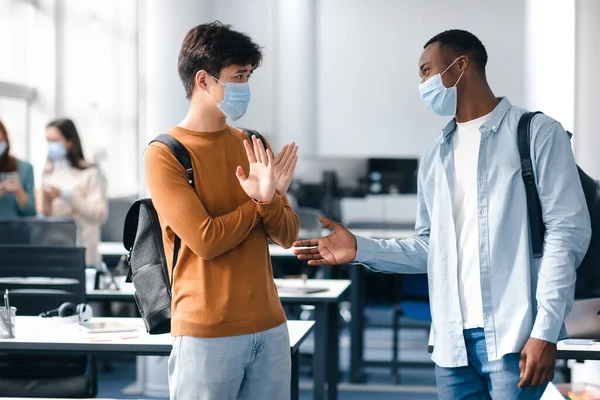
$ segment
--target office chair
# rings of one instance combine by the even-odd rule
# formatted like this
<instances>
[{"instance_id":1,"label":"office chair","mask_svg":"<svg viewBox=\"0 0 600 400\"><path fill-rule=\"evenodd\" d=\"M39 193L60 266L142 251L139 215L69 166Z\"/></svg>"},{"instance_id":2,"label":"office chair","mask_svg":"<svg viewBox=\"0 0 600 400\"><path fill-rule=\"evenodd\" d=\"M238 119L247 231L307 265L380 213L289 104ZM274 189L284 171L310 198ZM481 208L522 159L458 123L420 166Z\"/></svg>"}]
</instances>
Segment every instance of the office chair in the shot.
<instances>
[{"instance_id":1,"label":"office chair","mask_svg":"<svg viewBox=\"0 0 600 400\"><path fill-rule=\"evenodd\" d=\"M11 305L16 306L18 315L31 315L36 316L52 308L57 308L62 304L68 302L76 304L85 303L85 248L58 246L0 245L0 291L9 290ZM95 358L84 356L53 356L22 354L0 354L0 397L94 397L97 392L97 378Z\"/></svg>"},{"instance_id":2,"label":"office chair","mask_svg":"<svg viewBox=\"0 0 600 400\"><path fill-rule=\"evenodd\" d=\"M430 330L431 316L429 304L428 283L426 274L420 274L416 275L399 275L402 289L399 295L399 301L395 304L394 309L392 322L393 336L392 372L393 380L396 385L400 380L398 369L399 361L398 362L399 346L400 317L403 317L411 322L403 323L403 327L419 329ZM411 366L423 366L423 363L411 363Z\"/></svg>"}]
</instances>

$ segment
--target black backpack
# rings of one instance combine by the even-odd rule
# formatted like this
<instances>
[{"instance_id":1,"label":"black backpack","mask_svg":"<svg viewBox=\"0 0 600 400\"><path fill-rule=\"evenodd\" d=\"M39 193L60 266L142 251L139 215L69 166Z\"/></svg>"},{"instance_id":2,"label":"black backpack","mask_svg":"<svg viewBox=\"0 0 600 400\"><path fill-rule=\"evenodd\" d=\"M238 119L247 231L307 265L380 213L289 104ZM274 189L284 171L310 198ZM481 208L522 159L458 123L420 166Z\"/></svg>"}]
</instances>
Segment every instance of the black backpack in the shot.
<instances>
[{"instance_id":1,"label":"black backpack","mask_svg":"<svg viewBox=\"0 0 600 400\"><path fill-rule=\"evenodd\" d=\"M134 298L147 330L151 334L162 334L170 332L171 320L172 278L170 278L163 245L162 234L158 216L151 199L139 199L131 206L125 218L123 243L128 252L125 262L128 269L127 282L133 282L135 290ZM195 188L194 174L190 155L186 148L178 141L170 135L161 134L150 143L159 142L166 145L185 169L186 177L191 187ZM173 276L181 243L180 238L175 234L171 276ZM254 136L264 141L259 133L252 130L241 128L250 139Z\"/></svg>"},{"instance_id":2,"label":"black backpack","mask_svg":"<svg viewBox=\"0 0 600 400\"><path fill-rule=\"evenodd\" d=\"M600 298L600 182L588 175L577 165L579 176L583 189L591 221L592 232L590 244L584 258L577 271L575 294L575 299ZM518 147L521 159L522 175L525 186L532 247L534 258L542 257L545 228L542 218L539 196L537 192L530 153L531 130L531 121L535 115L542 112L527 112L521 118L518 124Z\"/></svg>"}]
</instances>

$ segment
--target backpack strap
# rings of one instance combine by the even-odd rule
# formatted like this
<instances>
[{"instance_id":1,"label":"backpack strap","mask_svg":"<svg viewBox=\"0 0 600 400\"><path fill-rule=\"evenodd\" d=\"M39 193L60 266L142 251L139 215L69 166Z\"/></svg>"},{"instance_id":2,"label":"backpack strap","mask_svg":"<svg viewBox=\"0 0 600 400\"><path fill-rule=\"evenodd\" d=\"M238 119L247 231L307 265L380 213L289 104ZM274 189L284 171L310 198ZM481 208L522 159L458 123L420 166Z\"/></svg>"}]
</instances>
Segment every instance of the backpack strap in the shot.
<instances>
[{"instance_id":1,"label":"backpack strap","mask_svg":"<svg viewBox=\"0 0 600 400\"><path fill-rule=\"evenodd\" d=\"M167 146L174 155L179 162L184 168L189 185L193 188L195 188L194 176L192 163L190 154L187 150L178 140L171 136L167 134L161 134L149 143L159 142Z\"/></svg>"},{"instance_id":2,"label":"backpack strap","mask_svg":"<svg viewBox=\"0 0 600 400\"><path fill-rule=\"evenodd\" d=\"M195 185L193 169L191 157L187 149L176 139L172 136L167 134L161 134L149 143L159 142L167 146L182 166L184 167L188 184L195 189ZM171 287L173 283L174 271L176 265L181 244L181 240L177 234L175 234L171 277Z\"/></svg>"},{"instance_id":3,"label":"backpack strap","mask_svg":"<svg viewBox=\"0 0 600 400\"><path fill-rule=\"evenodd\" d=\"M262 141L264 147L267 149L267 145L263 137L258 131L250 129L240 127L239 129L243 131L247 135L250 140L251 141L252 141L252 137L255 136Z\"/></svg>"},{"instance_id":4,"label":"backpack strap","mask_svg":"<svg viewBox=\"0 0 600 400\"><path fill-rule=\"evenodd\" d=\"M520 119L518 125L518 146L521 162L521 173L525 186L527 202L527 207L530 229L532 248L534 258L538 258L542 257L543 251L543 244L544 226L541 211L541 206L539 196L537 190L531 157L531 150L530 146L531 140L531 121L536 114L541 114L541 112L526 112Z\"/></svg>"}]
</instances>

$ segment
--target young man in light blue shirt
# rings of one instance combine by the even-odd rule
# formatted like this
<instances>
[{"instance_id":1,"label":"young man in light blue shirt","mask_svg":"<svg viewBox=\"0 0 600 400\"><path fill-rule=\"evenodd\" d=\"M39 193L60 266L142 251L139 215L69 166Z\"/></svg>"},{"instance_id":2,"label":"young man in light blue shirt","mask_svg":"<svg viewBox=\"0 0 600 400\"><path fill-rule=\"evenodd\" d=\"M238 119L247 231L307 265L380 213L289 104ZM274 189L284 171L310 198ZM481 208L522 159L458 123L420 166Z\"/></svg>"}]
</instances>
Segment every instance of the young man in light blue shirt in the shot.
<instances>
[{"instance_id":1,"label":"young man in light blue shirt","mask_svg":"<svg viewBox=\"0 0 600 400\"><path fill-rule=\"evenodd\" d=\"M356 237L341 225L325 219L321 221L335 232L325 238L297 242L295 253L311 265L362 264L374 270L390 273L428 273L437 385L440 399L539 399L554 374L557 341L566 336L564 320L572 306L577 268L588 248L591 232L588 210L567 133L559 123L542 114L533 117L531 135L531 155L546 230L543 257L534 259L531 250L525 192L517 144L517 124L525 110L515 107L505 98L496 98L486 80L487 53L482 43L468 31L454 30L441 33L427 42L419 61L420 92L423 102L438 115L455 116L422 159L418 180L417 235L405 240L376 240Z\"/></svg>"}]
</instances>

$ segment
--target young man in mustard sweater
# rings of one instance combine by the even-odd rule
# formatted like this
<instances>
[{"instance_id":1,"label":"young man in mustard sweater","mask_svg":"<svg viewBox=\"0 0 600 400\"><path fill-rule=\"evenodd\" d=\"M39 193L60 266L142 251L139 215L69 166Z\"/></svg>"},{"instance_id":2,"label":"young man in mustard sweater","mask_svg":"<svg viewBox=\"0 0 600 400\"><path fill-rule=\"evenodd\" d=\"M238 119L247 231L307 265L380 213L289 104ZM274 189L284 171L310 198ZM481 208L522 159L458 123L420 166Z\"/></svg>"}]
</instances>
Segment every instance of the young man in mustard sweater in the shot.
<instances>
[{"instance_id":1,"label":"young man in mustard sweater","mask_svg":"<svg viewBox=\"0 0 600 400\"><path fill-rule=\"evenodd\" d=\"M171 332L174 337L174 345L169 361L169 382L171 399L201 398L206 400L249 399L287 399L290 395L291 362L286 318L274 283L268 245L268 240L288 249L298 237L299 222L285 195L297 161L297 148L294 143L286 146L276 158L255 138L251 145L245 133L227 124L227 119L235 121L243 116L250 100L249 77L261 63L262 55L258 46L246 35L232 30L226 25L217 22L197 26L187 33L179 55L178 70L189 101L189 110L184 120L168 132L187 148L192 158L196 187L189 187L183 168L169 150L160 143L151 144L144 153L144 169L148 188L161 222L167 261L172 259L174 233L182 239L173 281L173 311Z\"/></svg>"}]
</instances>

